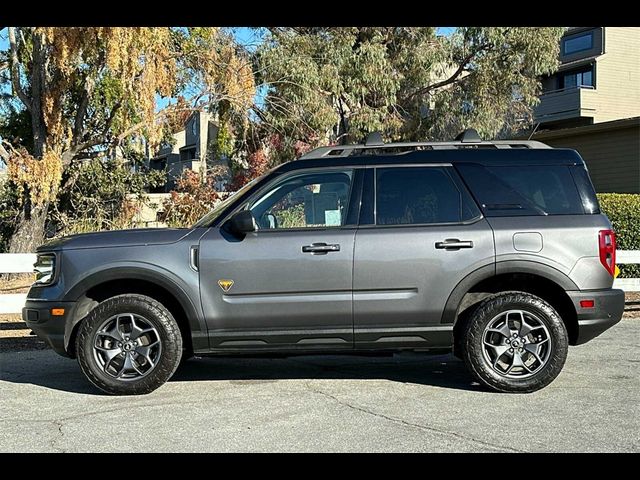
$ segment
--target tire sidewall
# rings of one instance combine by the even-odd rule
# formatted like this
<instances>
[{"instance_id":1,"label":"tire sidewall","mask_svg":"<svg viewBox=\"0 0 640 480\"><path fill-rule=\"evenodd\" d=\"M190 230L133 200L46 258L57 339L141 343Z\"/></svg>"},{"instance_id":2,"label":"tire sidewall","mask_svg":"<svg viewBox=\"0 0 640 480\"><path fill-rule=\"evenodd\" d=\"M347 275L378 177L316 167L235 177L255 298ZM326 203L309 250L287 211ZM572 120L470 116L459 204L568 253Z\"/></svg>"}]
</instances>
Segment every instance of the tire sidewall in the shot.
<instances>
[{"instance_id":1,"label":"tire sidewall","mask_svg":"<svg viewBox=\"0 0 640 480\"><path fill-rule=\"evenodd\" d=\"M564 365L568 350L568 337L565 325L553 307L540 298L533 295L519 292L509 292L488 299L480 305L472 317L465 336L463 357L472 374L484 384L494 389L504 392L529 393L540 389L551 383L558 375ZM483 350L483 335L486 327L494 318L508 310L520 310L531 313L541 320L550 333L551 349L547 362L540 370L530 377L521 379L505 377L496 372L486 361Z\"/></svg>"},{"instance_id":2,"label":"tire sidewall","mask_svg":"<svg viewBox=\"0 0 640 480\"><path fill-rule=\"evenodd\" d=\"M149 393L165 383L175 371L179 364L182 351L182 338L174 318L160 303L148 297L140 295L121 295L104 301L94 308L80 326L76 342L77 358L83 372L93 384L107 393L124 395ZM162 347L160 357L152 371L148 374L138 379L125 381L119 380L105 373L95 358L93 348L98 329L107 319L116 315L126 313L132 313L140 316L153 325L159 335Z\"/></svg>"}]
</instances>

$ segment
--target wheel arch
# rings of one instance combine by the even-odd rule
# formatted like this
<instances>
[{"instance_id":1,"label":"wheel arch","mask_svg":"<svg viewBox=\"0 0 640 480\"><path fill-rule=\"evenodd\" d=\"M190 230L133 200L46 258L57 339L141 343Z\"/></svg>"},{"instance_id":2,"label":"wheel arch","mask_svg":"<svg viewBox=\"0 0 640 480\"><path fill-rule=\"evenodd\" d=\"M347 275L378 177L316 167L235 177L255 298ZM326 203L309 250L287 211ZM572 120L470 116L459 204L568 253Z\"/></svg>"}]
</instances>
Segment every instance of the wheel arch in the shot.
<instances>
[{"instance_id":1,"label":"wheel arch","mask_svg":"<svg viewBox=\"0 0 640 480\"><path fill-rule=\"evenodd\" d=\"M185 347L191 351L208 347L207 331L202 316L184 288L169 276L160 271L139 267L126 266L112 268L92 273L73 286L65 295L65 299L76 302L76 307L73 315L67 322L65 329L65 348L69 354L73 356L73 347L79 324L94 307L102 301L117 295L130 293L146 295L158 301L170 311L179 325Z\"/></svg>"},{"instance_id":2,"label":"wheel arch","mask_svg":"<svg viewBox=\"0 0 640 480\"><path fill-rule=\"evenodd\" d=\"M508 261L496 263L495 270L489 266L485 266L473 272L463 279L454 289L447 300L441 321L444 324L454 324L454 340L460 337L459 330L464 327L464 323L477 304L489 296L502 291L515 290L522 291L536 295L551 304L561 317L567 329L570 344L576 344L578 333L577 313L570 298L566 292L579 289L576 285L568 276L556 269L544 264L528 261Z\"/></svg>"}]
</instances>

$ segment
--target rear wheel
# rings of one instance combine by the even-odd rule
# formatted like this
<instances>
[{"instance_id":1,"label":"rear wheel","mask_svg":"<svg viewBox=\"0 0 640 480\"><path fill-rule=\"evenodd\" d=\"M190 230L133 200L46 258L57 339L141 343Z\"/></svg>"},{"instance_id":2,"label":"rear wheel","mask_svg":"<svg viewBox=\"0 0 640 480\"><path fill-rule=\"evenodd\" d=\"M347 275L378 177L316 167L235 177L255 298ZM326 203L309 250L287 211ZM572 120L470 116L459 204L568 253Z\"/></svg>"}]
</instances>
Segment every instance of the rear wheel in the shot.
<instances>
[{"instance_id":1,"label":"rear wheel","mask_svg":"<svg viewBox=\"0 0 640 480\"><path fill-rule=\"evenodd\" d=\"M175 371L179 364L182 352L182 338L176 321L165 307L154 299L139 294L126 294L107 299L91 311L80 327L76 341L77 357L82 371L93 384L107 393L124 395L149 393L165 383Z\"/></svg>"},{"instance_id":2,"label":"rear wheel","mask_svg":"<svg viewBox=\"0 0 640 480\"><path fill-rule=\"evenodd\" d=\"M559 374L565 362L568 348L568 338L565 326L560 317L553 307L537 296L522 292L505 292L490 297L481 303L471 316L461 339L462 355L465 362L472 375L481 383L497 391L519 393L529 393L540 389L551 383Z\"/></svg>"}]
</instances>

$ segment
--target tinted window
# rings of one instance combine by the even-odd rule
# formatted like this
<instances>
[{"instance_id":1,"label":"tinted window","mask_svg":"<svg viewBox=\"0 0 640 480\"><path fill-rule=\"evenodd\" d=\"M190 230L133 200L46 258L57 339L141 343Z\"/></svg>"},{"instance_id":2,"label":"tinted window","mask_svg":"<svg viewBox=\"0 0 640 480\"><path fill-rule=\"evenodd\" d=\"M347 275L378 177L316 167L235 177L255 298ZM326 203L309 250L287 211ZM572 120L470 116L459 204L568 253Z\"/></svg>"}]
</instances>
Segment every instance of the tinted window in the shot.
<instances>
[{"instance_id":1,"label":"tinted window","mask_svg":"<svg viewBox=\"0 0 640 480\"><path fill-rule=\"evenodd\" d=\"M384 225L455 223L471 219L477 216L480 212L475 211L471 200L463 194L445 168L437 167L404 167L402 168L379 168L376 172L376 203L377 225Z\"/></svg>"},{"instance_id":2,"label":"tinted window","mask_svg":"<svg viewBox=\"0 0 640 480\"><path fill-rule=\"evenodd\" d=\"M588 173L587 168L576 165L569 168L572 174L580 195L585 213L599 214L601 212L594 188Z\"/></svg>"},{"instance_id":3,"label":"tinted window","mask_svg":"<svg viewBox=\"0 0 640 480\"><path fill-rule=\"evenodd\" d=\"M581 51L588 50L593 47L593 36L592 32L588 32L579 36L571 37L563 40L563 53L566 55Z\"/></svg>"},{"instance_id":4,"label":"tinted window","mask_svg":"<svg viewBox=\"0 0 640 480\"><path fill-rule=\"evenodd\" d=\"M292 176L280 182L259 198L250 208L257 222L260 229L306 228L311 227L338 227L344 224L347 212L352 175L351 171L318 172Z\"/></svg>"},{"instance_id":5,"label":"tinted window","mask_svg":"<svg viewBox=\"0 0 640 480\"><path fill-rule=\"evenodd\" d=\"M579 195L568 166L533 166L529 165L513 166L497 166L485 167L473 164L461 164L457 167L487 216L507 216L561 214L583 214L582 201Z\"/></svg>"},{"instance_id":6,"label":"tinted window","mask_svg":"<svg viewBox=\"0 0 640 480\"><path fill-rule=\"evenodd\" d=\"M594 86L593 81L592 68L590 65L589 67L582 69L566 73L560 77L560 88L567 88L588 86L592 87Z\"/></svg>"}]
</instances>

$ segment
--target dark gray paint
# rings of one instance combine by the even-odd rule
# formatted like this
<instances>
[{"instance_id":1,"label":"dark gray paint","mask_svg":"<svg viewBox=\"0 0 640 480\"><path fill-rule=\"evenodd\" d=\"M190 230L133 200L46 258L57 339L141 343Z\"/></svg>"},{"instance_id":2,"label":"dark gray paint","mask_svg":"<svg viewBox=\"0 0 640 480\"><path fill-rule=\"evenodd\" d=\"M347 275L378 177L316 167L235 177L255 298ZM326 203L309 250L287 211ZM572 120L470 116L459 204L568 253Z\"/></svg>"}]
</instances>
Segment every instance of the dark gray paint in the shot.
<instances>
[{"instance_id":1,"label":"dark gray paint","mask_svg":"<svg viewBox=\"0 0 640 480\"><path fill-rule=\"evenodd\" d=\"M435 327L441 327L442 312L449 295L458 283L473 271L494 262L494 249L491 229L485 219L466 225L389 227L360 228L357 233L354 261L354 325L357 347L374 348L379 344L398 346L404 342L403 337L412 336L411 343L427 345L431 344ZM435 244L446 239L454 239L473 242L473 248L461 248L457 250L436 249ZM401 326L405 328L402 332L386 331Z\"/></svg>"},{"instance_id":2,"label":"dark gray paint","mask_svg":"<svg viewBox=\"0 0 640 480\"><path fill-rule=\"evenodd\" d=\"M240 241L216 228L212 228L203 237L200 244L200 284L202 303L211 340L211 347L215 349L236 348L241 346L270 347L280 346L284 347L309 346L316 342L338 348L353 348L353 338L351 290L355 229L337 229L261 231L250 233ZM303 247L314 243L339 244L341 250L321 255L301 252ZM218 284L221 279L233 280L234 284L226 294Z\"/></svg>"}]
</instances>

